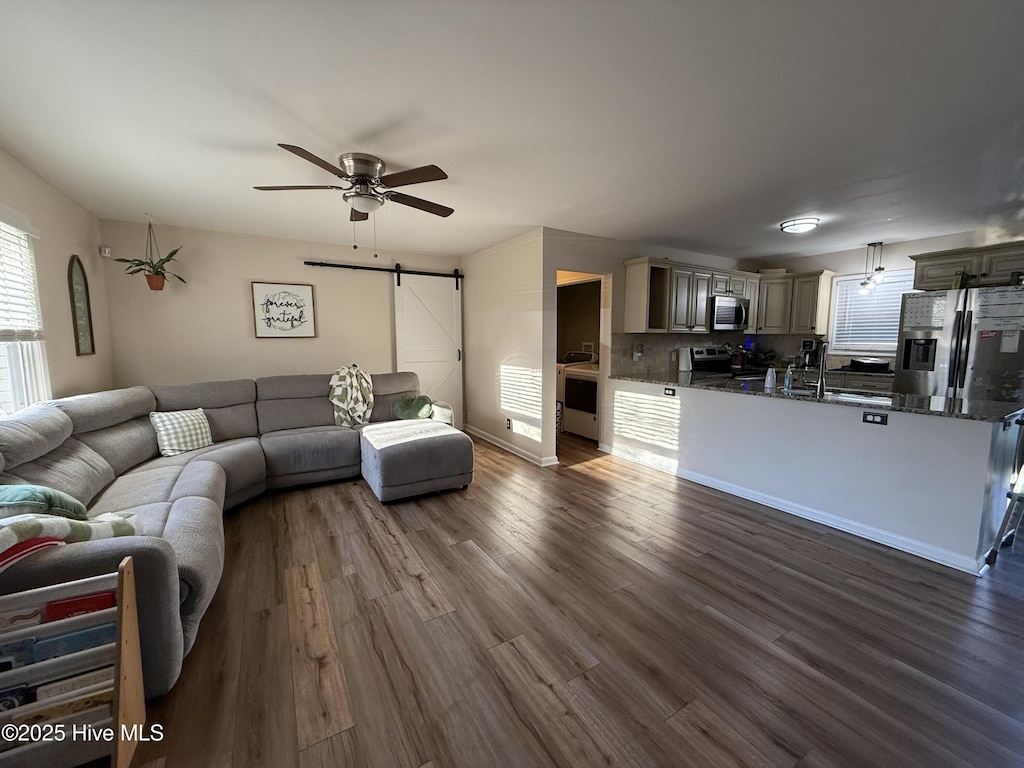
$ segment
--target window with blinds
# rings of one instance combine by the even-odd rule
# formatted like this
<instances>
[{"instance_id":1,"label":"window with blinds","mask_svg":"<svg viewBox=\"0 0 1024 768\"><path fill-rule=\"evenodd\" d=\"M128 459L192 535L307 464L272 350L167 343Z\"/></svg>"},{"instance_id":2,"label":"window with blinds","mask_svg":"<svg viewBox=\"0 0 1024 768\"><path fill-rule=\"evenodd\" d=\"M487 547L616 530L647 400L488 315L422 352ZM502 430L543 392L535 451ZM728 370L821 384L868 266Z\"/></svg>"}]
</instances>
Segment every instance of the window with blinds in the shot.
<instances>
[{"instance_id":1,"label":"window with blinds","mask_svg":"<svg viewBox=\"0 0 1024 768\"><path fill-rule=\"evenodd\" d=\"M31 238L34 233L13 225L0 218L0 417L51 396L45 350L42 319Z\"/></svg>"},{"instance_id":2,"label":"window with blinds","mask_svg":"<svg viewBox=\"0 0 1024 768\"><path fill-rule=\"evenodd\" d=\"M829 348L830 353L860 352L895 353L897 346L902 296L913 289L913 270L886 270L885 280L866 296L860 295L859 290L863 275L835 277L833 284L832 330Z\"/></svg>"},{"instance_id":3,"label":"window with blinds","mask_svg":"<svg viewBox=\"0 0 1024 768\"><path fill-rule=\"evenodd\" d=\"M28 233L0 221L0 342L21 341L38 341L44 339L34 261Z\"/></svg>"}]
</instances>

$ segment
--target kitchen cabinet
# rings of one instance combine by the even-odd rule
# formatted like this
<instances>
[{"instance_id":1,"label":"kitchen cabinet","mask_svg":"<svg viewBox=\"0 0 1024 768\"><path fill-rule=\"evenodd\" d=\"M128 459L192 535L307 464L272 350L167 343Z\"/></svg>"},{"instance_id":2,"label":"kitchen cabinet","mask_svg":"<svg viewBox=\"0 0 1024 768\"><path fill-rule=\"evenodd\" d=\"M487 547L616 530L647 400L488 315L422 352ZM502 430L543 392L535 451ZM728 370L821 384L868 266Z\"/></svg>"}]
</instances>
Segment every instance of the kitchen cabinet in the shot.
<instances>
[{"instance_id":1,"label":"kitchen cabinet","mask_svg":"<svg viewBox=\"0 0 1024 768\"><path fill-rule=\"evenodd\" d=\"M834 272L826 269L820 272L793 276L793 298L790 333L805 335L826 335L828 331L831 285Z\"/></svg>"},{"instance_id":2,"label":"kitchen cabinet","mask_svg":"<svg viewBox=\"0 0 1024 768\"><path fill-rule=\"evenodd\" d=\"M922 290L947 290L953 287L956 274L960 272L970 276L970 287L1020 284L1020 276L1024 274L1024 242L1014 242L976 248L958 249L910 257L915 261L914 288Z\"/></svg>"},{"instance_id":3,"label":"kitchen cabinet","mask_svg":"<svg viewBox=\"0 0 1024 768\"><path fill-rule=\"evenodd\" d=\"M640 257L626 261L624 328L625 333L706 333L710 332L709 299L712 295L744 297L750 301L751 332L758 300L759 275L751 273L727 271L714 272L705 268L668 261Z\"/></svg>"},{"instance_id":4,"label":"kitchen cabinet","mask_svg":"<svg viewBox=\"0 0 1024 768\"><path fill-rule=\"evenodd\" d=\"M915 257L914 289L923 290L948 290L952 288L956 273L961 272L971 275L980 273L980 258L975 254L958 252L953 254L926 258Z\"/></svg>"},{"instance_id":5,"label":"kitchen cabinet","mask_svg":"<svg viewBox=\"0 0 1024 768\"><path fill-rule=\"evenodd\" d=\"M711 294L717 296L728 296L733 295L731 291L731 284L732 276L728 274L716 273L712 274L711 290Z\"/></svg>"},{"instance_id":6,"label":"kitchen cabinet","mask_svg":"<svg viewBox=\"0 0 1024 768\"><path fill-rule=\"evenodd\" d=\"M755 288L760 279L756 276L731 273L713 273L710 293L714 296L729 296L750 298L749 291L750 282L754 284Z\"/></svg>"},{"instance_id":7,"label":"kitchen cabinet","mask_svg":"<svg viewBox=\"0 0 1024 768\"><path fill-rule=\"evenodd\" d=\"M759 299L760 278L755 276L748 276L745 280L745 284L743 296L749 301L748 312L748 333L753 333L756 328L756 320L758 315Z\"/></svg>"},{"instance_id":8,"label":"kitchen cabinet","mask_svg":"<svg viewBox=\"0 0 1024 768\"><path fill-rule=\"evenodd\" d=\"M708 314L708 303L712 280L712 273L682 267L673 268L672 291L672 312L670 330L674 332L708 333L710 329Z\"/></svg>"},{"instance_id":9,"label":"kitchen cabinet","mask_svg":"<svg viewBox=\"0 0 1024 768\"><path fill-rule=\"evenodd\" d=\"M1024 243L1014 243L1006 246L988 249L982 254L980 268L980 285L1016 285L1021 283L1020 277L1024 274ZM1015 280L1014 273L1020 273Z\"/></svg>"},{"instance_id":10,"label":"kitchen cabinet","mask_svg":"<svg viewBox=\"0 0 1024 768\"><path fill-rule=\"evenodd\" d=\"M763 278L760 282L758 297L757 318L755 329L757 333L772 334L788 334L791 321L793 282L792 276L780 278Z\"/></svg>"},{"instance_id":11,"label":"kitchen cabinet","mask_svg":"<svg viewBox=\"0 0 1024 768\"><path fill-rule=\"evenodd\" d=\"M756 312L757 322L755 328L757 333L774 334L826 335L828 327L829 305L833 272L828 269L813 273L790 275L760 279Z\"/></svg>"},{"instance_id":12,"label":"kitchen cabinet","mask_svg":"<svg viewBox=\"0 0 1024 768\"><path fill-rule=\"evenodd\" d=\"M881 393L891 393L893 389L894 376L889 375L867 376L852 372L843 374L842 389L847 391Z\"/></svg>"},{"instance_id":13,"label":"kitchen cabinet","mask_svg":"<svg viewBox=\"0 0 1024 768\"><path fill-rule=\"evenodd\" d=\"M670 262L666 262L644 258L626 260L624 329L625 333L663 333L669 330L669 313L672 294L672 273L674 265Z\"/></svg>"},{"instance_id":14,"label":"kitchen cabinet","mask_svg":"<svg viewBox=\"0 0 1024 768\"><path fill-rule=\"evenodd\" d=\"M878 394L891 393L893 388L894 375L867 375L855 372L832 370L825 373L826 390L834 391L860 392ZM819 372L815 369L804 369L801 376L801 382L805 388L812 388L816 386Z\"/></svg>"}]
</instances>

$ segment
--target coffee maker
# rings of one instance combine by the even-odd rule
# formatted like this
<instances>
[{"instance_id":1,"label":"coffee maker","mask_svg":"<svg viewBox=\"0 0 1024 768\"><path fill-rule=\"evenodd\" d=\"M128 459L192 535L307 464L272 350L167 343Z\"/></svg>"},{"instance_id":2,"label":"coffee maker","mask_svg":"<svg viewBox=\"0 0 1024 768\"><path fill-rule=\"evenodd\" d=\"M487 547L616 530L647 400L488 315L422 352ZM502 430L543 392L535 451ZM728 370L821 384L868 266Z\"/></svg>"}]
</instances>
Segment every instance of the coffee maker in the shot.
<instances>
[{"instance_id":1,"label":"coffee maker","mask_svg":"<svg viewBox=\"0 0 1024 768\"><path fill-rule=\"evenodd\" d=\"M801 362L804 368L818 368L820 361L822 342L816 339L805 339L801 341Z\"/></svg>"}]
</instances>

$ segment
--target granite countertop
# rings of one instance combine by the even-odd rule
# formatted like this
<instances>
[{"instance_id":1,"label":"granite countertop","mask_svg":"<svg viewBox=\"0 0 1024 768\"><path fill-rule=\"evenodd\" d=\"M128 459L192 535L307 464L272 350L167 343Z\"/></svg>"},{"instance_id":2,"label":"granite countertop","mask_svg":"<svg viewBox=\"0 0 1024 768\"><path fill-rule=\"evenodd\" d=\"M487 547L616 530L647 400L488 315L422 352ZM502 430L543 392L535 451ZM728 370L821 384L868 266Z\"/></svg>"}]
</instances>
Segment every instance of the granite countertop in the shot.
<instances>
[{"instance_id":1,"label":"granite countertop","mask_svg":"<svg viewBox=\"0 0 1024 768\"><path fill-rule=\"evenodd\" d=\"M784 391L780 381L775 393L764 392L763 380L743 380L728 378L711 378L689 383L657 377L641 377L611 376L611 380L632 381L671 387L678 387L719 391L723 392L861 408L867 408L994 422L1000 422L1023 410L1023 406L1005 402L968 400L912 395L871 395L850 393L828 392L822 400L818 400L814 391L804 388L795 388L789 392Z\"/></svg>"}]
</instances>

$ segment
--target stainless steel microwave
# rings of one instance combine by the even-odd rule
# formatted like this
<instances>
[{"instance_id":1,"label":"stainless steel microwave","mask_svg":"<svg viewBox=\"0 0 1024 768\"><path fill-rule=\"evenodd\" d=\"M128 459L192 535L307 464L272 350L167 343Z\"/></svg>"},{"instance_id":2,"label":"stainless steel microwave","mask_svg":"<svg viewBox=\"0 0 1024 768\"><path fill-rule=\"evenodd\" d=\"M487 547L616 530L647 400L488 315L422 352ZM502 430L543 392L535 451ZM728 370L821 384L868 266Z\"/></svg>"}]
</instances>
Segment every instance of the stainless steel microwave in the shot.
<instances>
[{"instance_id":1,"label":"stainless steel microwave","mask_svg":"<svg viewBox=\"0 0 1024 768\"><path fill-rule=\"evenodd\" d=\"M711 331L739 331L746 330L748 326L749 300L745 298L726 296L711 296L710 301Z\"/></svg>"}]
</instances>

